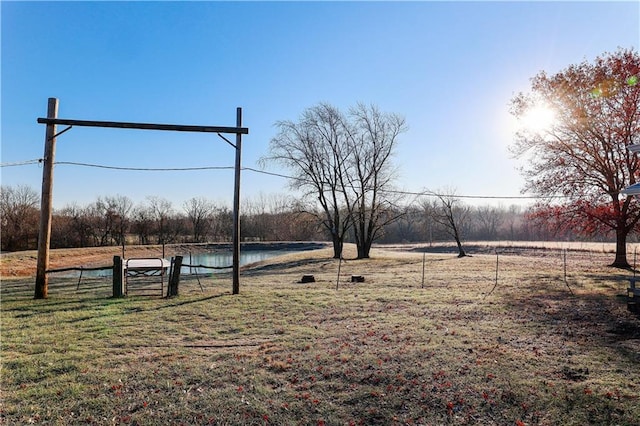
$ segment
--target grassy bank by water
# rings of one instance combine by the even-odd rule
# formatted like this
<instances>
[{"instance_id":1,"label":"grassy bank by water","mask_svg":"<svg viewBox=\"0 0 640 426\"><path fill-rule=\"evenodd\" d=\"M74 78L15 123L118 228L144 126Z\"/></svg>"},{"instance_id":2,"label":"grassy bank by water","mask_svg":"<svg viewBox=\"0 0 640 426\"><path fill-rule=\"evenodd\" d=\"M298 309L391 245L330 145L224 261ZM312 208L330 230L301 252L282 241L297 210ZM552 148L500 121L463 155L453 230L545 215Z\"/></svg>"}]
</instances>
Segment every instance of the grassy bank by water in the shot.
<instances>
[{"instance_id":1,"label":"grassy bank by water","mask_svg":"<svg viewBox=\"0 0 640 426\"><path fill-rule=\"evenodd\" d=\"M327 249L279 257L243 270L240 295L233 296L228 275L184 279L179 297L171 299L133 297L110 299L111 281L102 279L78 280L52 277L48 300L33 300L33 279L15 279L2 281L2 394L1 417L4 424L91 424L188 425L227 424L328 425L371 424L637 425L640 414L640 320L626 311L624 295L626 272L607 268L610 254L585 252L568 254L566 282L563 258L555 251L540 256L480 255L459 259L450 254L426 254L423 287L423 254L374 250L372 259L342 262L339 281L337 262ZM298 284L302 274L314 274L316 283ZM365 283L350 284L350 275L363 275Z\"/></svg>"}]
</instances>

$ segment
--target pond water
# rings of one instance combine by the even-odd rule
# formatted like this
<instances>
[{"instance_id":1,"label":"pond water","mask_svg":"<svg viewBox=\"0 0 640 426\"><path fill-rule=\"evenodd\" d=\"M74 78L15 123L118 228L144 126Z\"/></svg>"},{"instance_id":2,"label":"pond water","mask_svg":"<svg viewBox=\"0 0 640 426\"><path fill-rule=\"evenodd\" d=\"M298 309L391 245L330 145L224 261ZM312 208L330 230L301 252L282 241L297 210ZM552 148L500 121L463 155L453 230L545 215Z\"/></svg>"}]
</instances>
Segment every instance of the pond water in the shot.
<instances>
[{"instance_id":1,"label":"pond water","mask_svg":"<svg viewBox=\"0 0 640 426\"><path fill-rule=\"evenodd\" d=\"M192 268L183 266L181 273L186 274L194 273L201 274L206 274L226 272L231 272L232 260L232 252L210 252L208 253L198 253L183 256L183 264L194 265L201 265L218 268L229 267L228 269L216 269L214 270L206 268ZM241 266L265 260L278 256L292 253L295 251L277 250L251 250L249 251L241 251L239 262Z\"/></svg>"},{"instance_id":2,"label":"pond water","mask_svg":"<svg viewBox=\"0 0 640 426\"><path fill-rule=\"evenodd\" d=\"M196 274L203 275L219 273L227 273L232 271L232 252L227 252L213 251L215 252L196 253L183 255L183 265L199 265L219 268L230 267L227 269L192 268L187 266L183 266L181 270L181 274ZM239 262L241 266L261 261L278 256L296 252L296 250L248 250L240 252L240 257ZM82 277L112 277L112 270L100 270L98 271L82 271ZM58 276L73 277L78 277L81 272L68 272Z\"/></svg>"}]
</instances>

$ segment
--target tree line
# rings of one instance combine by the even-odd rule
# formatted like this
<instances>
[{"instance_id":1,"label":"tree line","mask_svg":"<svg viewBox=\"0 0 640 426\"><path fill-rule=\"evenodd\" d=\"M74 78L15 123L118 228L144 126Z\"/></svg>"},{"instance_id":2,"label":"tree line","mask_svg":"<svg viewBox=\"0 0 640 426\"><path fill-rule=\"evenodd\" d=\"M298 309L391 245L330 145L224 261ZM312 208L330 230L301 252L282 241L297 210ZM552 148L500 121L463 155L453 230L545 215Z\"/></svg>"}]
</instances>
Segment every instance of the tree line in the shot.
<instances>
[{"instance_id":1,"label":"tree line","mask_svg":"<svg viewBox=\"0 0 640 426\"><path fill-rule=\"evenodd\" d=\"M232 239L232 213L229 207L201 197L191 198L178 207L168 200L157 196L150 196L137 204L124 195L98 196L95 201L84 205L73 203L55 210L52 223L51 248L113 246L127 244L153 244L226 242ZM559 233L553 223L543 224L528 210L516 205L505 206L475 206L466 204L454 195L449 195L450 205L435 197L427 197L402 207L394 207L384 214L397 219L382 227L376 241L382 243L430 243L455 241L449 218L453 220L461 242L475 240L577 240L580 236L569 232ZM321 218L323 213L321 208L312 211L298 199L284 194L273 194L246 200L241 205L241 236L244 241L332 241ZM0 187L0 223L2 227L1 251L36 250L39 224L39 194L32 188L20 185ZM355 242L355 236L347 231L345 242ZM603 234L598 237L604 241L610 236Z\"/></svg>"}]
</instances>

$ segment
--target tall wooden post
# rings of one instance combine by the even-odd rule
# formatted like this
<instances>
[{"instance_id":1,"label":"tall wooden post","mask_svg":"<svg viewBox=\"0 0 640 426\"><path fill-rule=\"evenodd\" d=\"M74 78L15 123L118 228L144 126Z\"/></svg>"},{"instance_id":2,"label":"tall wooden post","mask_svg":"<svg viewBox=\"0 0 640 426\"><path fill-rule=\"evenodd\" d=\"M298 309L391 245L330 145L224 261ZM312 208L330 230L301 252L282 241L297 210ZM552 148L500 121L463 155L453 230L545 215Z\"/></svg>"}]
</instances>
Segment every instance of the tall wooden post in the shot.
<instances>
[{"instance_id":1,"label":"tall wooden post","mask_svg":"<svg viewBox=\"0 0 640 426\"><path fill-rule=\"evenodd\" d=\"M124 274L123 261L124 257L114 256L113 259L113 276L112 274L113 282L113 289L112 293L114 298L123 297L125 294L125 283Z\"/></svg>"},{"instance_id":2,"label":"tall wooden post","mask_svg":"<svg viewBox=\"0 0 640 426\"><path fill-rule=\"evenodd\" d=\"M241 236L240 231L240 215L239 211L240 207L240 183L241 161L241 142L242 138L240 133L236 133L236 140L235 147L236 151L235 160L235 173L234 194L233 217L233 257L232 261L233 273L233 289L232 294L239 294L240 289L239 276L240 241ZM237 120L236 125L239 129L242 124L242 110L239 106L237 109Z\"/></svg>"},{"instance_id":3,"label":"tall wooden post","mask_svg":"<svg viewBox=\"0 0 640 426\"><path fill-rule=\"evenodd\" d=\"M48 292L48 278L46 274L49 263L49 254L51 231L52 209L53 175L53 168L55 157L55 148L56 124L46 124L46 130L44 156L42 188L41 195L40 222L39 228L38 249L37 265L35 289L35 299L42 299L47 298ZM58 99L49 97L48 101L47 118L57 118L58 108Z\"/></svg>"},{"instance_id":4,"label":"tall wooden post","mask_svg":"<svg viewBox=\"0 0 640 426\"><path fill-rule=\"evenodd\" d=\"M175 256L173 266L169 278L167 292L167 297L178 296L179 291L179 287L180 277L183 259L183 256Z\"/></svg>"}]
</instances>

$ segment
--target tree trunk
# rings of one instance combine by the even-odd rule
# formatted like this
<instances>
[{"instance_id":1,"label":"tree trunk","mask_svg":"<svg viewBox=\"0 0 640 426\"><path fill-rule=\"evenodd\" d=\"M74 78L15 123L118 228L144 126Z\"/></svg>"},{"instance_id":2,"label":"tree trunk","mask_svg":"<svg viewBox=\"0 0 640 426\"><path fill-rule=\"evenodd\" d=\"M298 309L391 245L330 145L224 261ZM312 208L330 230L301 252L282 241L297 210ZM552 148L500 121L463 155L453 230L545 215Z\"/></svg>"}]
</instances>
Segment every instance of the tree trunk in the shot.
<instances>
[{"instance_id":1,"label":"tree trunk","mask_svg":"<svg viewBox=\"0 0 640 426\"><path fill-rule=\"evenodd\" d=\"M332 238L333 248L334 254L333 258L336 259L340 259L342 255L343 247L343 242L342 238L338 235L333 233Z\"/></svg>"},{"instance_id":2,"label":"tree trunk","mask_svg":"<svg viewBox=\"0 0 640 426\"><path fill-rule=\"evenodd\" d=\"M616 231L616 253L614 262L609 266L620 268L631 268L627 260L626 239L628 233L623 225L619 225Z\"/></svg>"},{"instance_id":3,"label":"tree trunk","mask_svg":"<svg viewBox=\"0 0 640 426\"><path fill-rule=\"evenodd\" d=\"M360 259L368 259L370 256L370 245L366 244L367 243L362 243L357 246L357 258Z\"/></svg>"},{"instance_id":4,"label":"tree trunk","mask_svg":"<svg viewBox=\"0 0 640 426\"><path fill-rule=\"evenodd\" d=\"M354 230L358 230L355 234L356 245L357 249L357 259L362 259L369 258L369 249L367 244L367 240L363 226L359 226L360 229L354 227Z\"/></svg>"},{"instance_id":5,"label":"tree trunk","mask_svg":"<svg viewBox=\"0 0 640 426\"><path fill-rule=\"evenodd\" d=\"M457 236L456 238L456 242L458 249L459 253L458 256L459 258L467 256L466 255L466 254L465 250L464 250L459 238Z\"/></svg>"},{"instance_id":6,"label":"tree trunk","mask_svg":"<svg viewBox=\"0 0 640 426\"><path fill-rule=\"evenodd\" d=\"M464 249L461 242L460 235L453 219L453 213L450 220L453 231L454 238L456 242L458 250L459 251L458 258L466 257L466 253Z\"/></svg>"}]
</instances>

